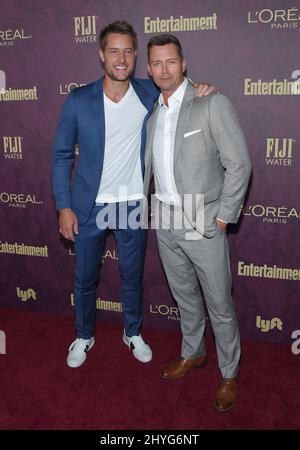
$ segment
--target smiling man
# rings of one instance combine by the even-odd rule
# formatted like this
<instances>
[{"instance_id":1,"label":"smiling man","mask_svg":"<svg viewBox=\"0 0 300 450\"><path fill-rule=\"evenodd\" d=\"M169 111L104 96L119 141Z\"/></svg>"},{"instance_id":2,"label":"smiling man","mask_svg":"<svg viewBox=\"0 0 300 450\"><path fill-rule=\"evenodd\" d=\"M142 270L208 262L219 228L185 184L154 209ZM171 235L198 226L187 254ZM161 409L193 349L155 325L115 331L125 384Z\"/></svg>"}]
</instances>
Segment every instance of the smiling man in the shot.
<instances>
[{"instance_id":1,"label":"smiling man","mask_svg":"<svg viewBox=\"0 0 300 450\"><path fill-rule=\"evenodd\" d=\"M207 362L204 339L205 317L200 290L201 284L216 342L219 366L222 376L222 380L216 394L214 405L218 411L225 412L233 407L237 394L236 376L238 372L240 355L240 337L231 292L231 275L226 231L227 223L238 221L251 170L251 165L245 140L235 111L229 100L223 95L214 93L202 98L195 97L195 88L184 76L186 64L180 43L174 35L163 34L153 37L148 44L148 70L161 93L147 127L148 136L145 160L147 168L152 158L154 172L157 207L163 218L171 212L172 217L168 225L157 229L157 238L160 255L172 293L179 306L183 338L180 358L173 362L160 373L163 379L176 379L185 376L191 369L204 367ZM178 212L184 217L183 227L173 226ZM184 201L187 195L193 198L193 208L187 208ZM197 214L204 216L204 226L198 226ZM145 193L148 189L149 170L145 174ZM203 201L199 206L196 199L201 197ZM189 238L191 228L193 232L193 239Z\"/></svg>"},{"instance_id":2,"label":"smiling man","mask_svg":"<svg viewBox=\"0 0 300 450\"><path fill-rule=\"evenodd\" d=\"M152 350L144 341L140 333L142 322L142 284L146 231L141 226L135 227L129 226L129 217L131 212L139 207L143 196L144 158L146 138L146 124L159 93L152 81L133 78L137 46L137 36L132 26L124 21L117 21L104 28L100 34L100 56L104 69L104 77L95 82L73 90L67 98L60 119L55 141L52 165L53 189L57 208L59 212L59 230L65 238L75 242L76 269L74 294L75 298L75 313L77 337L70 346L67 361L69 367L78 367L84 363L88 352L95 343L94 337L96 314L96 288L99 275L101 257L108 227L113 231L117 243L122 281L121 299L123 308L124 326L123 341L132 351L135 358L145 363L152 359ZM70 181L71 170L74 160L74 147L77 142L80 150L71 190ZM99 219L103 212L114 219L109 223ZM199 89L208 92L213 88L203 85Z\"/></svg>"}]
</instances>

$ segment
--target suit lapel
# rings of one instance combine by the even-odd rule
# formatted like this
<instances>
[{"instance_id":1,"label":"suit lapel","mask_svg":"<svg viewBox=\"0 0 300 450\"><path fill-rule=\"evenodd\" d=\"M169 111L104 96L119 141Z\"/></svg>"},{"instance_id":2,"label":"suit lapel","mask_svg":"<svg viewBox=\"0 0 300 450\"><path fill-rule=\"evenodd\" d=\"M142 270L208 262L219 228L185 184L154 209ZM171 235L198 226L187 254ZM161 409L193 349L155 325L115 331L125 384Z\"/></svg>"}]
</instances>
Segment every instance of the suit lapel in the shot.
<instances>
[{"instance_id":1,"label":"suit lapel","mask_svg":"<svg viewBox=\"0 0 300 450\"><path fill-rule=\"evenodd\" d=\"M159 104L160 103L156 102L153 109L153 112L148 121L147 126L147 137L145 155L145 167L151 168L152 166L152 159L153 143L155 127L159 110Z\"/></svg>"},{"instance_id":2,"label":"suit lapel","mask_svg":"<svg viewBox=\"0 0 300 450\"><path fill-rule=\"evenodd\" d=\"M133 78L132 79L131 77L130 82L141 102L144 105L148 112L148 114L152 113L153 107L153 99L143 87Z\"/></svg>"},{"instance_id":3,"label":"suit lapel","mask_svg":"<svg viewBox=\"0 0 300 450\"><path fill-rule=\"evenodd\" d=\"M146 155L146 159L148 159L148 156L149 152L152 152L153 141L156 122L159 110L159 104L160 103L156 102L153 109L153 112L148 121L147 128L147 138Z\"/></svg>"},{"instance_id":4,"label":"suit lapel","mask_svg":"<svg viewBox=\"0 0 300 450\"><path fill-rule=\"evenodd\" d=\"M105 142L105 117L104 112L103 89L103 78L102 78L96 82L93 87L92 105L93 113L95 124L95 129L96 135L95 137L99 145L95 147L96 149L100 147L102 155L103 153Z\"/></svg>"},{"instance_id":5,"label":"suit lapel","mask_svg":"<svg viewBox=\"0 0 300 450\"><path fill-rule=\"evenodd\" d=\"M174 168L181 152L183 147L184 134L187 128L189 121L190 113L194 98L195 94L195 87L189 82L187 86L180 110L176 130L174 148Z\"/></svg>"},{"instance_id":6,"label":"suit lapel","mask_svg":"<svg viewBox=\"0 0 300 450\"><path fill-rule=\"evenodd\" d=\"M141 161L142 173L144 177L145 172L145 168L147 164L148 160L148 156L146 154L147 148L146 148L148 140L146 130L147 122L152 113L153 109L153 97L133 78L131 78L130 81L139 99L143 105L148 111L144 119L142 130L141 154Z\"/></svg>"}]
</instances>

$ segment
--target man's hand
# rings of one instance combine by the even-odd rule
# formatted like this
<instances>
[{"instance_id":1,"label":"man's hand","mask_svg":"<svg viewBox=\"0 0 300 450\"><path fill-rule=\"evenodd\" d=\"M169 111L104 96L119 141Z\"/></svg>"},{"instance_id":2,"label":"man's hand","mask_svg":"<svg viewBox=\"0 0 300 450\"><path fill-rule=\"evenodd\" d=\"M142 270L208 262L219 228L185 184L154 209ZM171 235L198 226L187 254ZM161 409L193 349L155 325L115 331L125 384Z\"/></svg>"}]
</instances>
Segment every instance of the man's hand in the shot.
<instances>
[{"instance_id":1,"label":"man's hand","mask_svg":"<svg viewBox=\"0 0 300 450\"><path fill-rule=\"evenodd\" d=\"M218 219L216 219L217 225L220 229L224 231L224 229L225 231L227 227L227 223L222 221Z\"/></svg>"},{"instance_id":2,"label":"man's hand","mask_svg":"<svg viewBox=\"0 0 300 450\"><path fill-rule=\"evenodd\" d=\"M60 210L59 219L59 231L64 237L64 238L72 241L75 242L73 231L77 236L78 234L78 222L77 218L71 208L65 208Z\"/></svg>"},{"instance_id":3,"label":"man's hand","mask_svg":"<svg viewBox=\"0 0 300 450\"><path fill-rule=\"evenodd\" d=\"M196 93L194 94L198 97L206 96L213 92L219 93L220 91L217 90L216 87L207 83L196 83L191 80L190 80L196 88Z\"/></svg>"}]
</instances>

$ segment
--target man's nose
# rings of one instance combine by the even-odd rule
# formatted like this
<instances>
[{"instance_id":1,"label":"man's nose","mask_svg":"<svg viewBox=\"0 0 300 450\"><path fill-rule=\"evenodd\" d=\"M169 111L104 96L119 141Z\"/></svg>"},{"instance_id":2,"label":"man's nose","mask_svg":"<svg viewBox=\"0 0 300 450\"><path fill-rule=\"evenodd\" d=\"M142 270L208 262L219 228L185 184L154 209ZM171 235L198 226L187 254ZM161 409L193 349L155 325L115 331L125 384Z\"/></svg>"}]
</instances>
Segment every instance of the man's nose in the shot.
<instances>
[{"instance_id":1,"label":"man's nose","mask_svg":"<svg viewBox=\"0 0 300 450\"><path fill-rule=\"evenodd\" d=\"M124 63L125 62L126 56L125 52L120 52L120 62Z\"/></svg>"},{"instance_id":2,"label":"man's nose","mask_svg":"<svg viewBox=\"0 0 300 450\"><path fill-rule=\"evenodd\" d=\"M162 71L163 73L167 73L168 72L168 68L166 63L162 63Z\"/></svg>"}]
</instances>

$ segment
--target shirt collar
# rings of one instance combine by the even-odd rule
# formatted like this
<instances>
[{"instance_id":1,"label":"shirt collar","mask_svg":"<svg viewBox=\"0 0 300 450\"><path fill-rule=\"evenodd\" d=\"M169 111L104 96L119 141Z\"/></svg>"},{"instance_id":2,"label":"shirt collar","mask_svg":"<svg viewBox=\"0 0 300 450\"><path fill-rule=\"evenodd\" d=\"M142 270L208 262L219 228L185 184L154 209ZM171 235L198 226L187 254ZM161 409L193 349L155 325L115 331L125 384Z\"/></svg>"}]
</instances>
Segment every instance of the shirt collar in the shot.
<instances>
[{"instance_id":1,"label":"shirt collar","mask_svg":"<svg viewBox=\"0 0 300 450\"><path fill-rule=\"evenodd\" d=\"M168 102L169 106L172 106L174 103L179 102L177 103L182 103L182 102L185 92L188 82L188 81L185 77L183 81L181 84L171 96L169 97ZM163 97L161 92L158 101L160 106L165 106Z\"/></svg>"}]
</instances>

